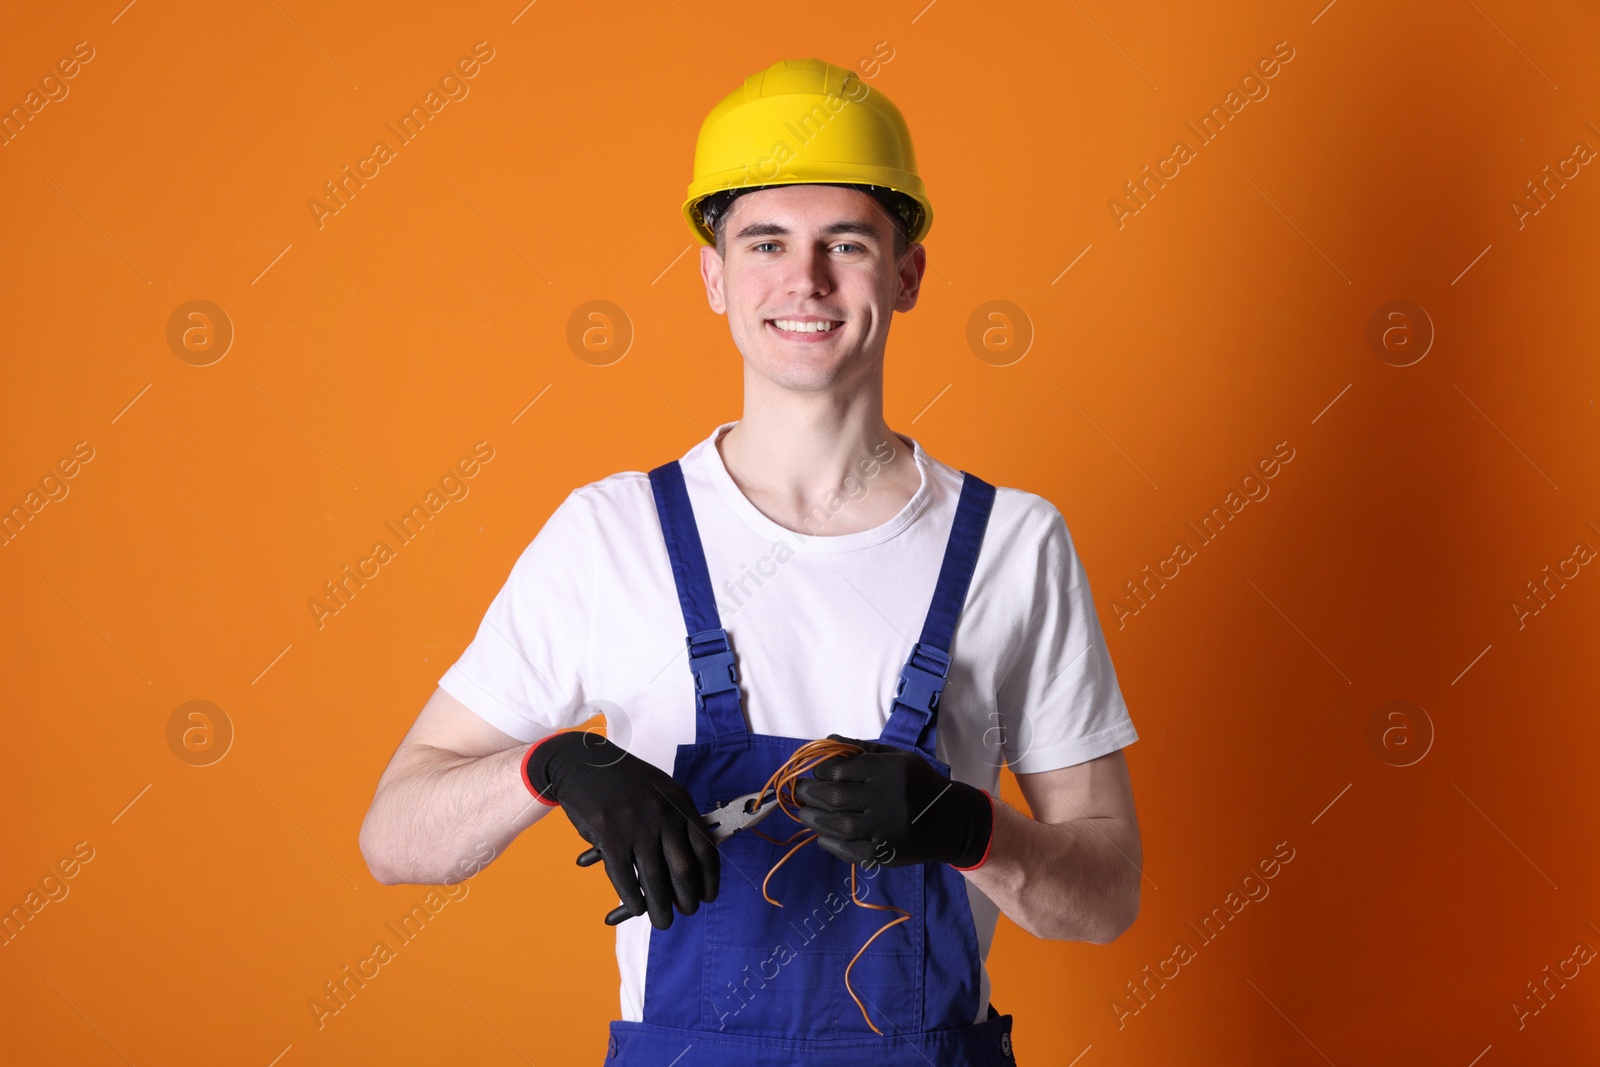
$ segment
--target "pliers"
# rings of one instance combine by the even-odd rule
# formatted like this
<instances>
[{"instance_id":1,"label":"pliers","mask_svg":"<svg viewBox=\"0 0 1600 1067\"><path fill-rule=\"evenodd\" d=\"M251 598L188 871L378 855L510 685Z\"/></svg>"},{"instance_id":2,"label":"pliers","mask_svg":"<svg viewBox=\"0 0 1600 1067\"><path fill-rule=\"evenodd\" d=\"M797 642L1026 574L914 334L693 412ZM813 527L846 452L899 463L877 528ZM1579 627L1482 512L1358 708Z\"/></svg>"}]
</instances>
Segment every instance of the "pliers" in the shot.
<instances>
[{"instance_id":1,"label":"pliers","mask_svg":"<svg viewBox=\"0 0 1600 1067\"><path fill-rule=\"evenodd\" d=\"M719 844L731 837L736 831L753 826L778 807L778 798L775 792L764 796L763 792L755 792L733 798L704 814L702 818L713 841Z\"/></svg>"}]
</instances>

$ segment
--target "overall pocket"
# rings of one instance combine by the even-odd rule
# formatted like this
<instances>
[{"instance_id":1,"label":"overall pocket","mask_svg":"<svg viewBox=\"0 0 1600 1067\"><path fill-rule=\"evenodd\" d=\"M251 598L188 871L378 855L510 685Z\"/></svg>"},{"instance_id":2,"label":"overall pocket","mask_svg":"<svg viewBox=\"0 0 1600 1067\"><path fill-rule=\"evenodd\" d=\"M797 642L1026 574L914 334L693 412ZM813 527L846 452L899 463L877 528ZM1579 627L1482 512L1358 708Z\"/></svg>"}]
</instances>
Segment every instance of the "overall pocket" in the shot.
<instances>
[{"instance_id":1,"label":"overall pocket","mask_svg":"<svg viewBox=\"0 0 1600 1067\"><path fill-rule=\"evenodd\" d=\"M780 845L743 830L722 845L723 873L718 899L707 907L703 968L704 1024L711 1030L778 1037L807 1034L818 1037L874 1036L850 989L882 1033L916 1033L922 1029L925 887L923 866L856 868L856 895L867 905L888 905L908 913L911 918L883 930L850 968L852 960L883 926L900 917L900 911L858 905L851 898L851 865L830 855L812 840L798 850L774 872L766 888L780 907L762 897L762 881L792 845ZM780 811L759 824L761 831L779 839L802 829ZM844 983L849 966L850 990Z\"/></svg>"}]
</instances>

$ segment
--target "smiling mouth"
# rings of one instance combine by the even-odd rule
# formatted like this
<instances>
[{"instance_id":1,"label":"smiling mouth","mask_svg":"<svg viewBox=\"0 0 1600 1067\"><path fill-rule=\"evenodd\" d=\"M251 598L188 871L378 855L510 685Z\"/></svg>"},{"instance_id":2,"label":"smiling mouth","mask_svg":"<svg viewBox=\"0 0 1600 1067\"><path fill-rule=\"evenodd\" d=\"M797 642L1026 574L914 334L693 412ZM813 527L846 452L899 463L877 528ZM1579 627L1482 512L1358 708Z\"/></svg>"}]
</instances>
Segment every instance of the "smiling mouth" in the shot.
<instances>
[{"instance_id":1,"label":"smiling mouth","mask_svg":"<svg viewBox=\"0 0 1600 1067\"><path fill-rule=\"evenodd\" d=\"M806 322L794 320L778 319L771 319L766 322L777 330L783 333L799 335L809 335L831 333L844 324L839 321L822 321Z\"/></svg>"}]
</instances>

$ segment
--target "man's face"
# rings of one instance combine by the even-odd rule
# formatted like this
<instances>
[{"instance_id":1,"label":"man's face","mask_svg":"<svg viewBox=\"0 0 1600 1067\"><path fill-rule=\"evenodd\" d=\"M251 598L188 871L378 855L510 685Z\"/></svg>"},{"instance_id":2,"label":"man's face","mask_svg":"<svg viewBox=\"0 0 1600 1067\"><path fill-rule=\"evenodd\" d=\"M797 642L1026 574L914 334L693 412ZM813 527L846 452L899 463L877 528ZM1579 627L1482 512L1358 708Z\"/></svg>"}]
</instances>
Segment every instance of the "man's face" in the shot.
<instances>
[{"instance_id":1,"label":"man's face","mask_svg":"<svg viewBox=\"0 0 1600 1067\"><path fill-rule=\"evenodd\" d=\"M872 197L860 191L832 186L800 184L750 192L737 198L725 223L725 256L719 256L713 246L701 247L702 275L712 310L728 315L731 335L750 369L785 389L818 390L844 386L880 371L892 312L914 308L926 260L922 245L912 244L899 264L894 261L893 227L883 208ZM786 329L812 319L806 330Z\"/></svg>"}]
</instances>

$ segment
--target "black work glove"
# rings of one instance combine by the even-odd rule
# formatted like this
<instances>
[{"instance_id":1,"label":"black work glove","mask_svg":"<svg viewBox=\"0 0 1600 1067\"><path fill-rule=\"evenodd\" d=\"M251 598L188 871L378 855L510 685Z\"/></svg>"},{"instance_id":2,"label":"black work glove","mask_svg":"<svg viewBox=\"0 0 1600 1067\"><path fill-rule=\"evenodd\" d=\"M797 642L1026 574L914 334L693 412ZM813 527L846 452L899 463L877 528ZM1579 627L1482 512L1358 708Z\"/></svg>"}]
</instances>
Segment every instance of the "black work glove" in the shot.
<instances>
[{"instance_id":1,"label":"black work glove","mask_svg":"<svg viewBox=\"0 0 1600 1067\"><path fill-rule=\"evenodd\" d=\"M943 862L959 868L973 868L986 859L991 838L993 813L990 798L984 790L945 778L919 754L877 741L849 739L835 734L828 738L864 748L864 753L827 759L814 769L814 778L800 778L794 789L800 804L798 819L818 834L818 844L835 857L857 864L877 863L889 868L927 862Z\"/></svg>"},{"instance_id":2,"label":"black work glove","mask_svg":"<svg viewBox=\"0 0 1600 1067\"><path fill-rule=\"evenodd\" d=\"M654 927L666 930L672 923L674 906L686 916L717 897L721 858L686 790L669 775L598 734L568 730L533 745L523 760L524 783L539 800L563 807L577 832L593 846L576 859L581 867L602 861L622 903L604 918L608 926L647 912Z\"/></svg>"}]
</instances>

